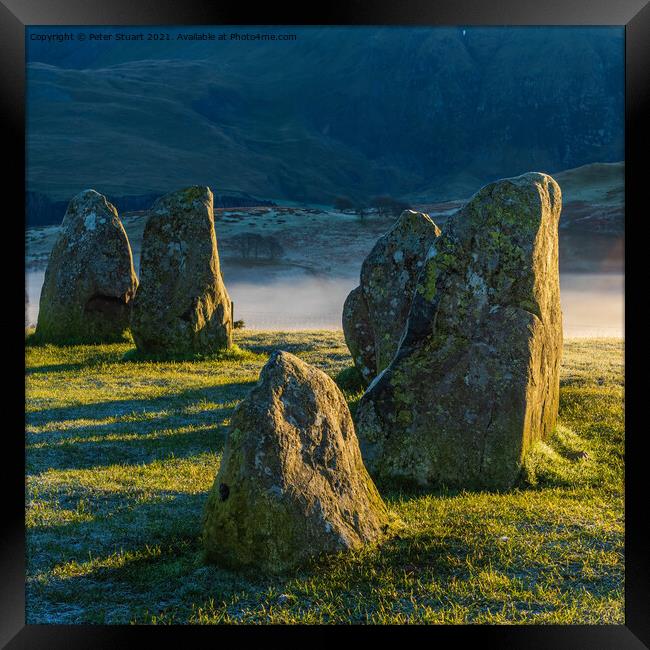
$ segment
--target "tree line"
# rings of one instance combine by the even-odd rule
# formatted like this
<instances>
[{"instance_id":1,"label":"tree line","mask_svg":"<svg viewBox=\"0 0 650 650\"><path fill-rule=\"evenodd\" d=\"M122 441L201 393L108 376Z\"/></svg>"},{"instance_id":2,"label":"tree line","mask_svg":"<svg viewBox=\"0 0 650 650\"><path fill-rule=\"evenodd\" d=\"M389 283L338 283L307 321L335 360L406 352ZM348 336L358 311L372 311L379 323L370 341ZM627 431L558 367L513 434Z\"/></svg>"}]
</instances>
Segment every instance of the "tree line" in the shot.
<instances>
[{"instance_id":1,"label":"tree line","mask_svg":"<svg viewBox=\"0 0 650 650\"><path fill-rule=\"evenodd\" d=\"M373 197L367 201L356 201L348 197L339 196L334 199L333 206L336 210L343 212L351 212L356 214L362 219L366 216L368 212L373 211L381 215L389 215L397 217L405 210L410 209L410 204L404 201L385 195Z\"/></svg>"}]
</instances>

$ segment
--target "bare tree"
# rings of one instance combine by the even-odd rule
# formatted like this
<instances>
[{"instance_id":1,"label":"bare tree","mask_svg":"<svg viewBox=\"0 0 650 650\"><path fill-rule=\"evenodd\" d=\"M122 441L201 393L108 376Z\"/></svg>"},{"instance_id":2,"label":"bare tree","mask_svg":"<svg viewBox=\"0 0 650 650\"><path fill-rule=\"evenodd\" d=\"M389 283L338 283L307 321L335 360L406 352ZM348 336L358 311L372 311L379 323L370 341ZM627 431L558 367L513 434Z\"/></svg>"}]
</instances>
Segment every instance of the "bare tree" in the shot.
<instances>
[{"instance_id":1,"label":"bare tree","mask_svg":"<svg viewBox=\"0 0 650 650\"><path fill-rule=\"evenodd\" d=\"M363 203L359 203L354 208L355 212L361 221L365 221L364 220L366 216L367 210L364 204Z\"/></svg>"},{"instance_id":2,"label":"bare tree","mask_svg":"<svg viewBox=\"0 0 650 650\"><path fill-rule=\"evenodd\" d=\"M284 249L280 242L276 238L272 236L268 236L265 238L266 250L267 250L269 259L274 260L283 257L284 253Z\"/></svg>"},{"instance_id":3,"label":"bare tree","mask_svg":"<svg viewBox=\"0 0 650 650\"><path fill-rule=\"evenodd\" d=\"M264 236L254 233L242 233L230 238L229 242L239 253L244 260L252 259L257 260L262 259L275 260L284 256L284 249L278 240L272 236Z\"/></svg>"}]
</instances>

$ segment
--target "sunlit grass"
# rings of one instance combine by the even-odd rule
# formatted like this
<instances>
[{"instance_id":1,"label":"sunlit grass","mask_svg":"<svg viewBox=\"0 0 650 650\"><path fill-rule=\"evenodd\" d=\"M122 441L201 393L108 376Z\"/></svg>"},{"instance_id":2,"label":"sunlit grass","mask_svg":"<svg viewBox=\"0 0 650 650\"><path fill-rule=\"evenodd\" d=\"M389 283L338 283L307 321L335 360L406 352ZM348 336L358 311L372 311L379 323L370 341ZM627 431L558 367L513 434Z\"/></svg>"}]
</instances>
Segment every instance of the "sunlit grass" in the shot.
<instances>
[{"instance_id":1,"label":"sunlit grass","mask_svg":"<svg viewBox=\"0 0 650 650\"><path fill-rule=\"evenodd\" d=\"M394 623L623 623L623 564L623 343L616 339L567 342L563 363L559 427L552 438L536 445L527 458L519 485L509 493L433 492L383 492L390 509L406 523L399 536L380 547L323 559L285 577L267 578L252 572L235 573L202 564L199 541L203 505L220 461L225 433L232 410L257 380L260 369L274 348L287 349L336 377L353 407L360 395L341 332L236 332L238 348L230 353L201 359L164 361L134 357L131 343L100 346L28 346L26 387L28 623L322 623L345 622Z\"/></svg>"}]
</instances>

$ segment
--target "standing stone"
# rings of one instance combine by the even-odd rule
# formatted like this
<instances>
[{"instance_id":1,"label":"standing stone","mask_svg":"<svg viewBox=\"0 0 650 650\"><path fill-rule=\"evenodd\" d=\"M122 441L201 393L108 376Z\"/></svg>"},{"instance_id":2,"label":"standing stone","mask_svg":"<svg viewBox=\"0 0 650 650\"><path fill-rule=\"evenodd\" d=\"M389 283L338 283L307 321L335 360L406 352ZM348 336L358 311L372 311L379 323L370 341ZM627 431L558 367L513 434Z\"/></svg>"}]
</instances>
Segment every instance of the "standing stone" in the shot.
<instances>
[{"instance_id":1,"label":"standing stone","mask_svg":"<svg viewBox=\"0 0 650 650\"><path fill-rule=\"evenodd\" d=\"M389 514L363 463L347 403L333 380L324 373L286 352L275 351L261 372L259 382L234 411L222 461L206 506L203 540L207 560L232 568L251 566L273 573L282 572L321 554L353 549L381 539L389 529Z\"/></svg>"},{"instance_id":2,"label":"standing stone","mask_svg":"<svg viewBox=\"0 0 650 650\"><path fill-rule=\"evenodd\" d=\"M360 286L352 290L344 302L342 319L344 336L355 366L360 373L366 385L375 377L377 365L375 349L374 332L369 319L366 303Z\"/></svg>"},{"instance_id":3,"label":"standing stone","mask_svg":"<svg viewBox=\"0 0 650 650\"><path fill-rule=\"evenodd\" d=\"M413 292L427 252L432 243L440 234L440 230L426 214L406 209L390 230L379 239L363 263L359 287L348 296L343 313L343 332L354 362L367 384L389 364L397 349L407 318Z\"/></svg>"},{"instance_id":4,"label":"standing stone","mask_svg":"<svg viewBox=\"0 0 650 650\"><path fill-rule=\"evenodd\" d=\"M129 241L116 209L105 197L94 190L88 189L75 196L69 204L57 239L50 255L41 292L36 337L41 342L108 342L122 339L128 329L132 302L138 285Z\"/></svg>"},{"instance_id":5,"label":"standing stone","mask_svg":"<svg viewBox=\"0 0 650 650\"><path fill-rule=\"evenodd\" d=\"M213 194L209 188L195 186L162 196L152 206L143 236L140 270L140 287L133 306L132 331L138 349L147 353L177 354L210 353L232 345L232 323L231 302L222 278L214 225L213 206Z\"/></svg>"},{"instance_id":6,"label":"standing stone","mask_svg":"<svg viewBox=\"0 0 650 650\"><path fill-rule=\"evenodd\" d=\"M530 173L483 187L462 210L453 217L446 232L431 246L415 292L405 335L391 364L376 378L362 398L357 411L357 430L365 462L374 476L404 479L427 485L443 484L470 488L505 488L511 486L517 477L523 457L533 442L548 435L554 429L558 410L562 332L558 264L558 224L561 208L561 189L549 175Z\"/></svg>"}]
</instances>

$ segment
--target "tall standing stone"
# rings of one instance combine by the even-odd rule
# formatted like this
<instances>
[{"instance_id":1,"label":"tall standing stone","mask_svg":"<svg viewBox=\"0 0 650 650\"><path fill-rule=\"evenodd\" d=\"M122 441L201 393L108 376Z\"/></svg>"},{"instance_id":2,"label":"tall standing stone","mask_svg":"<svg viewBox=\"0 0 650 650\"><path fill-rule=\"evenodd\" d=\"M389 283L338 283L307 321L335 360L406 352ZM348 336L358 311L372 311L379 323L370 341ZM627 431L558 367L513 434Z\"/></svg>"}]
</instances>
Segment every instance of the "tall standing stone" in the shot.
<instances>
[{"instance_id":1,"label":"tall standing stone","mask_svg":"<svg viewBox=\"0 0 650 650\"><path fill-rule=\"evenodd\" d=\"M537 172L495 182L481 189L463 209L452 218L444 234L431 246L414 295L405 335L392 362L363 395L357 410L357 430L365 462L374 476L404 479L427 485L443 484L471 488L504 488L514 484L524 455L533 442L548 435L555 426L558 409L562 332L558 264L558 224L561 208L561 189L551 177Z\"/></svg>"},{"instance_id":2,"label":"tall standing stone","mask_svg":"<svg viewBox=\"0 0 650 650\"><path fill-rule=\"evenodd\" d=\"M344 396L330 377L291 354L277 351L273 353L261 372L259 382L233 413L222 462L206 505L203 540L207 560L232 568L255 567L271 573L283 572L321 554L354 549L383 538L390 527L389 514L363 463L349 410Z\"/></svg>"},{"instance_id":3,"label":"tall standing stone","mask_svg":"<svg viewBox=\"0 0 650 650\"><path fill-rule=\"evenodd\" d=\"M359 287L353 290L346 301L343 313L343 332L354 362L367 384L389 364L397 349L407 318L414 289L428 249L441 232L428 215L410 210L405 210L389 231L381 237L363 262Z\"/></svg>"},{"instance_id":4,"label":"tall standing stone","mask_svg":"<svg viewBox=\"0 0 650 650\"><path fill-rule=\"evenodd\" d=\"M44 342L108 342L122 339L128 329L132 302L138 285L129 241L116 209L105 197L94 190L88 189L75 196L69 203L58 237L50 255L41 292L36 335L37 339Z\"/></svg>"},{"instance_id":5,"label":"tall standing stone","mask_svg":"<svg viewBox=\"0 0 650 650\"><path fill-rule=\"evenodd\" d=\"M213 194L209 188L195 186L163 196L154 203L144 230L140 268L140 287L133 306L132 333L138 349L147 353L177 354L192 353L210 353L232 345L232 323L231 302L223 281L220 266L213 216Z\"/></svg>"}]
</instances>

